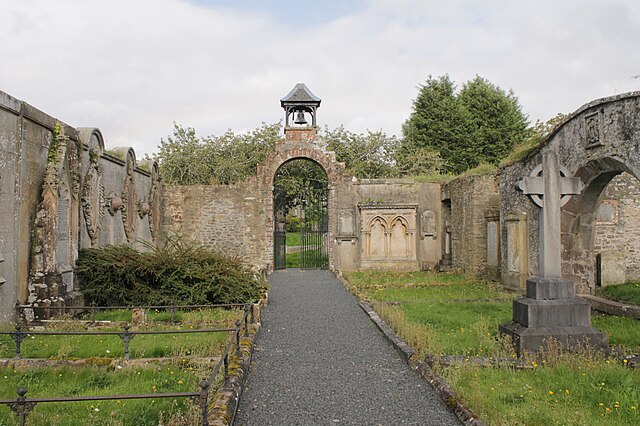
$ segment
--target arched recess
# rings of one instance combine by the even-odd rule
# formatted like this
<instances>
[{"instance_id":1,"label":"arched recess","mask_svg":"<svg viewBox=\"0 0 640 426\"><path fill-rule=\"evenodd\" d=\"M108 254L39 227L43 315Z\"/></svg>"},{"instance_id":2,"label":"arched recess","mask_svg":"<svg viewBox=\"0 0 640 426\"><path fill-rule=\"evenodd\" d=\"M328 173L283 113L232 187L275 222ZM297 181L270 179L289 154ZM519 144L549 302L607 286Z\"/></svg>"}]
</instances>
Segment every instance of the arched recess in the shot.
<instances>
[{"instance_id":1,"label":"arched recess","mask_svg":"<svg viewBox=\"0 0 640 426\"><path fill-rule=\"evenodd\" d=\"M593 291L595 275L594 239L596 212L602 198L604 190L614 177L625 171L637 179L640 175L640 92L632 92L590 102L571 114L551 132L538 150L527 159L507 166L500 171L501 210L505 212L518 210L526 213L527 225L528 268L531 277L538 275L539 263L539 230L538 221L540 210L523 194L515 189L517 183L541 163L544 152L553 151L557 153L561 164L570 174L581 178L586 187L581 194L572 196L571 200L562 209L561 229L562 235L562 276L576 283L579 292L587 293ZM503 252L501 269L503 280L508 279L507 262L507 253ZM508 230L507 223L503 221L503 246L507 247Z\"/></svg>"},{"instance_id":2,"label":"arched recess","mask_svg":"<svg viewBox=\"0 0 640 426\"><path fill-rule=\"evenodd\" d=\"M334 237L336 232L335 207L335 187L343 179L345 166L336 160L334 152L322 149L318 144L305 142L297 143L289 143L283 142L277 144L275 152L266 158L257 168L257 177L259 185L263 188L263 199L267 200L265 215L268 219L264 230L266 242L264 260L270 270L274 270L274 233L275 225L274 202L273 194L274 190L273 182L279 168L287 162L296 159L310 160L316 163L323 169L327 176L328 184L327 190L328 216L328 234L327 238L328 244L329 270L333 270L335 263Z\"/></svg>"},{"instance_id":3,"label":"arched recess","mask_svg":"<svg viewBox=\"0 0 640 426\"><path fill-rule=\"evenodd\" d=\"M580 196L573 197L564 207L562 220L563 274L581 285L583 289L594 287L596 279L596 254L594 248L596 225L596 212L601 203L606 188L613 178L624 172L628 173L638 180L638 172L618 159L607 157L590 161L578 169L575 174L585 183L585 188Z\"/></svg>"}]
</instances>

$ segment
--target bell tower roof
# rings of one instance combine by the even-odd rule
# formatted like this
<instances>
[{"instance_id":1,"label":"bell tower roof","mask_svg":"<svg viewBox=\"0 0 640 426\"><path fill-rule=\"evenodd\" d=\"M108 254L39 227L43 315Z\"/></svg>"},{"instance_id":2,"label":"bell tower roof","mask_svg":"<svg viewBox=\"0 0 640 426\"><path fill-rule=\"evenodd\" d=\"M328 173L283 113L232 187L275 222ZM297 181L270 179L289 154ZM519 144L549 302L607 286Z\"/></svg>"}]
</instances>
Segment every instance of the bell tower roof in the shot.
<instances>
[{"instance_id":1,"label":"bell tower roof","mask_svg":"<svg viewBox=\"0 0 640 426\"><path fill-rule=\"evenodd\" d=\"M283 107L302 104L303 105L313 105L319 107L321 99L314 95L308 88L304 83L297 83L293 88L286 96L281 99L281 106Z\"/></svg>"}]
</instances>

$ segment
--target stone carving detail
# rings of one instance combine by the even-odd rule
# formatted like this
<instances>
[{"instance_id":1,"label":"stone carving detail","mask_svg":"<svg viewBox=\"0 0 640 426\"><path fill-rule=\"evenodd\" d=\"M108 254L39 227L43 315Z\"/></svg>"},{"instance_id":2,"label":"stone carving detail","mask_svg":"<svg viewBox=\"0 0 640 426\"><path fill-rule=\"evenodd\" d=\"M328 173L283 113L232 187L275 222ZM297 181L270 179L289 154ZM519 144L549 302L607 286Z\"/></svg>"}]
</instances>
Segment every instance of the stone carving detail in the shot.
<instances>
[{"instance_id":1,"label":"stone carving detail","mask_svg":"<svg viewBox=\"0 0 640 426\"><path fill-rule=\"evenodd\" d=\"M431 236L436 237L436 215L434 211L430 210L427 210L422 213L421 228L423 236Z\"/></svg>"},{"instance_id":2,"label":"stone carving detail","mask_svg":"<svg viewBox=\"0 0 640 426\"><path fill-rule=\"evenodd\" d=\"M598 147L602 145L600 138L600 134L601 122L600 112L596 112L585 116L585 134L586 148L589 149Z\"/></svg>"},{"instance_id":3,"label":"stone carving detail","mask_svg":"<svg viewBox=\"0 0 640 426\"><path fill-rule=\"evenodd\" d=\"M161 213L160 196L160 177L157 162L152 165L151 177L152 179L149 195L149 210L148 215L149 227L152 239L155 243L157 239L160 227L160 217Z\"/></svg>"},{"instance_id":4,"label":"stone carving detail","mask_svg":"<svg viewBox=\"0 0 640 426\"><path fill-rule=\"evenodd\" d=\"M89 166L84 178L84 183L82 189L81 206L87 230L92 245L97 244L105 212L105 190L102 181L102 171L99 162L99 155L92 150L89 153L90 161Z\"/></svg>"},{"instance_id":5,"label":"stone carving detail","mask_svg":"<svg viewBox=\"0 0 640 426\"><path fill-rule=\"evenodd\" d=\"M133 241L136 227L138 206L133 173L134 173L135 159L132 152L128 151L126 159L126 174L123 189L121 196L122 204L122 219L126 238L128 242Z\"/></svg>"}]
</instances>

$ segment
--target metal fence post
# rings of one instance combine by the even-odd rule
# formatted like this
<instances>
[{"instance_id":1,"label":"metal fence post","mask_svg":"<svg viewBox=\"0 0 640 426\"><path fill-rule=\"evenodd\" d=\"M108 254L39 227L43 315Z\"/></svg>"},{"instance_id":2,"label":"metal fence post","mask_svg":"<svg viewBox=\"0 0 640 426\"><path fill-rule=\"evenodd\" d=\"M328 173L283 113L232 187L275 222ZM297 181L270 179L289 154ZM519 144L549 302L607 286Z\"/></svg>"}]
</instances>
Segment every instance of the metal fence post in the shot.
<instances>
[{"instance_id":1,"label":"metal fence post","mask_svg":"<svg viewBox=\"0 0 640 426\"><path fill-rule=\"evenodd\" d=\"M95 310L96 305L95 301L92 301L91 303L90 310L91 314L91 318L92 322L95 322L96 320L96 308Z\"/></svg>"},{"instance_id":2,"label":"metal fence post","mask_svg":"<svg viewBox=\"0 0 640 426\"><path fill-rule=\"evenodd\" d=\"M32 402L28 402L25 396L27 392L26 388L22 387L18 387L17 392L18 396L15 403L8 404L11 410L18 415L19 419L19 426L26 426L26 418L29 412L32 411L36 404L37 403Z\"/></svg>"},{"instance_id":3,"label":"metal fence post","mask_svg":"<svg viewBox=\"0 0 640 426\"><path fill-rule=\"evenodd\" d=\"M129 331L130 326L129 324L125 324L123 333L119 333L118 336L123 340L124 344L124 358L128 360L129 358L130 360L129 351L129 344L135 335L134 333L130 332Z\"/></svg>"},{"instance_id":4,"label":"metal fence post","mask_svg":"<svg viewBox=\"0 0 640 426\"><path fill-rule=\"evenodd\" d=\"M202 422L203 426L209 426L208 417L208 397L210 382L204 379L199 384L201 389L199 398L202 412Z\"/></svg>"},{"instance_id":5,"label":"metal fence post","mask_svg":"<svg viewBox=\"0 0 640 426\"><path fill-rule=\"evenodd\" d=\"M229 359L228 354L225 354L223 361L224 367L224 384L227 385L229 378Z\"/></svg>"},{"instance_id":6,"label":"metal fence post","mask_svg":"<svg viewBox=\"0 0 640 426\"><path fill-rule=\"evenodd\" d=\"M250 320L251 324L255 324L255 315L254 310L255 312L255 305L253 302L250 307Z\"/></svg>"},{"instance_id":7,"label":"metal fence post","mask_svg":"<svg viewBox=\"0 0 640 426\"><path fill-rule=\"evenodd\" d=\"M16 356L17 360L22 358L21 351L21 342L26 336L24 335L26 334L21 331L22 327L20 323L17 323L15 327L16 331L11 333L11 338L15 341L16 345Z\"/></svg>"},{"instance_id":8,"label":"metal fence post","mask_svg":"<svg viewBox=\"0 0 640 426\"><path fill-rule=\"evenodd\" d=\"M235 324L236 328L235 335L236 333L236 354L239 358L240 356L240 341L241 323L238 319Z\"/></svg>"},{"instance_id":9,"label":"metal fence post","mask_svg":"<svg viewBox=\"0 0 640 426\"><path fill-rule=\"evenodd\" d=\"M245 331L243 337L247 337L249 336L248 327L248 316L249 306L247 303L244 308L244 323Z\"/></svg>"},{"instance_id":10,"label":"metal fence post","mask_svg":"<svg viewBox=\"0 0 640 426\"><path fill-rule=\"evenodd\" d=\"M172 325L175 324L175 309L173 303L170 306L170 320Z\"/></svg>"}]
</instances>

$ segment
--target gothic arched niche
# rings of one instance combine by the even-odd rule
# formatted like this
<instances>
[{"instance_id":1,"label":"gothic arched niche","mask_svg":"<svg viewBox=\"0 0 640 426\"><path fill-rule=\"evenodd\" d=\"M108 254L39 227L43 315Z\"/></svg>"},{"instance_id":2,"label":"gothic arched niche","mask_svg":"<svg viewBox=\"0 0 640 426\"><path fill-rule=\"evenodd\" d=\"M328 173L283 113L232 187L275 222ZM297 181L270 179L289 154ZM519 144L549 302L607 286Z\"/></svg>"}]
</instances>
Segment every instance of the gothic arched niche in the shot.
<instances>
[{"instance_id":1,"label":"gothic arched niche","mask_svg":"<svg viewBox=\"0 0 640 426\"><path fill-rule=\"evenodd\" d=\"M398 268L408 270L414 270L418 268L417 257L416 225L417 205L377 203L362 203L358 205L361 220L360 231L362 237L361 256L361 268L367 269Z\"/></svg>"}]
</instances>

